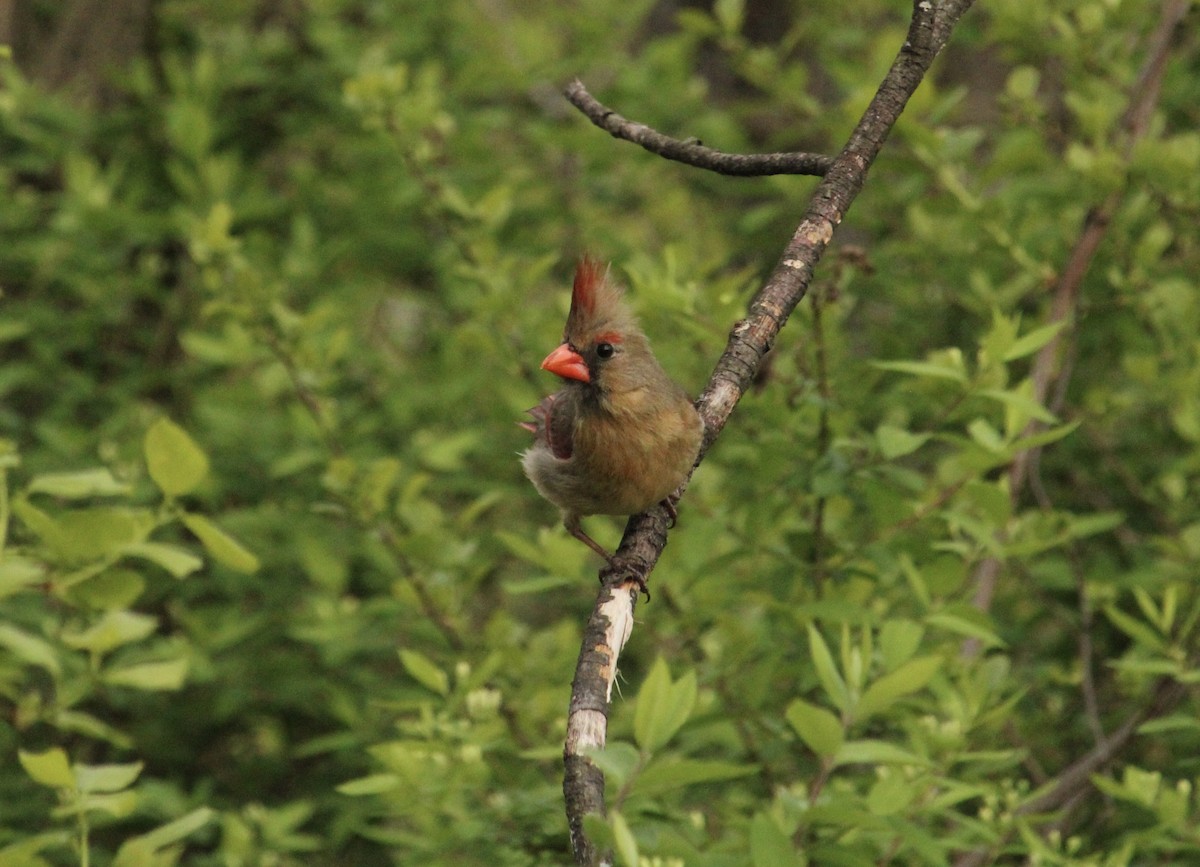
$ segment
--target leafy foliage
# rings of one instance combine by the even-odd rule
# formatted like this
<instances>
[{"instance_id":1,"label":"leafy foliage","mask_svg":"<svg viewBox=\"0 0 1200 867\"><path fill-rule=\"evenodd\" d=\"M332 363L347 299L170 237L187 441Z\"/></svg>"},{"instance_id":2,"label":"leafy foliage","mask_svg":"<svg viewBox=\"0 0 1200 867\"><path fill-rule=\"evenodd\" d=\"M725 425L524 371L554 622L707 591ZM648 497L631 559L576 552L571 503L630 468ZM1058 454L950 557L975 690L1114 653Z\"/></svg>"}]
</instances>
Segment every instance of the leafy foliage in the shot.
<instances>
[{"instance_id":1,"label":"leafy foliage","mask_svg":"<svg viewBox=\"0 0 1200 867\"><path fill-rule=\"evenodd\" d=\"M769 41L748 37L751 11L735 0L657 23L650 3L543 7L454 3L237 4L175 0L155 5L153 53L130 60L104 110L72 104L0 60L0 709L0 864L560 864L569 861L559 777L567 691L597 565L532 492L513 457L526 441L513 422L552 385L535 365L560 332L572 257L586 249L617 263L665 367L695 391L785 240L812 182L795 178L730 180L661 161L601 134L566 109L556 90L575 73L625 115L726 150L836 149L904 37L895 3L805 3ZM1157 3L991 1L973 12L910 106L769 365L695 478L623 665L608 747L592 758L607 774L610 815L588 823L624 864L948 864L960 853L1049 864L1181 863L1200 855L1195 687L1200 623L1200 299L1200 147L1195 36L1183 38L1168 67L1150 131L1133 143L1117 132L1153 28ZM1052 292L1090 211L1115 195L1116 206L1067 325L1051 319ZM1125 725L1137 730L1067 811L1028 811L1074 761ZM1037 399L1037 356L1061 340L1071 371L1062 394ZM1014 490L1010 467L1037 448L1026 485ZM615 540L619 524L592 517L598 534ZM995 592L976 596L989 569Z\"/></svg>"}]
</instances>

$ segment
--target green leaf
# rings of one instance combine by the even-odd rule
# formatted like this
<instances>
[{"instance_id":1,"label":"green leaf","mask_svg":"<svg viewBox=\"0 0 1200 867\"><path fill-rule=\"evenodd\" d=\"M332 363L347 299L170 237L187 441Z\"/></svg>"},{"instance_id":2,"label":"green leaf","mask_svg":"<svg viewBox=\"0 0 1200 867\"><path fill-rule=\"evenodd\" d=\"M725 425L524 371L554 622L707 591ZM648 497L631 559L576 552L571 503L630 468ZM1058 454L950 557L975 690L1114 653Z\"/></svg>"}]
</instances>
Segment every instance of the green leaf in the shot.
<instances>
[{"instance_id":1,"label":"green leaf","mask_svg":"<svg viewBox=\"0 0 1200 867\"><path fill-rule=\"evenodd\" d=\"M81 632L65 632L62 637L64 643L75 649L86 650L94 654L103 655L123 645L141 640L149 636L157 629L158 623L157 618L125 610L108 611L101 619L88 629Z\"/></svg>"},{"instance_id":2,"label":"green leaf","mask_svg":"<svg viewBox=\"0 0 1200 867\"><path fill-rule=\"evenodd\" d=\"M1125 521L1125 514L1118 512L1107 512L1081 516L1075 516L1070 519L1068 526L1068 535L1072 538L1081 538L1106 532L1122 525Z\"/></svg>"},{"instance_id":3,"label":"green leaf","mask_svg":"<svg viewBox=\"0 0 1200 867\"><path fill-rule=\"evenodd\" d=\"M13 502L13 511L45 544L53 553L55 559L66 565L81 565L98 559L113 557L121 553L130 545L139 543L155 527L155 519L148 510L120 507L100 506L70 510L53 517L31 505L27 500L19 499Z\"/></svg>"},{"instance_id":4,"label":"green leaf","mask_svg":"<svg viewBox=\"0 0 1200 867\"><path fill-rule=\"evenodd\" d=\"M131 750L134 745L132 739L108 723L91 714L76 710L59 710L54 717L54 725L59 731L81 734L89 738L104 740L122 750Z\"/></svg>"},{"instance_id":5,"label":"green leaf","mask_svg":"<svg viewBox=\"0 0 1200 867\"><path fill-rule=\"evenodd\" d=\"M966 637L977 639L983 643L985 647L1007 647L1006 643L990 628L977 620L947 612L940 612L925 616L925 621L927 625L942 629Z\"/></svg>"},{"instance_id":6,"label":"green leaf","mask_svg":"<svg viewBox=\"0 0 1200 867\"><path fill-rule=\"evenodd\" d=\"M129 789L121 792L111 793L80 793L73 798L70 803L64 804L53 811L52 815L61 819L75 816L80 812L104 812L116 818L122 818L131 814L137 805L137 794Z\"/></svg>"},{"instance_id":7,"label":"green leaf","mask_svg":"<svg viewBox=\"0 0 1200 867\"><path fill-rule=\"evenodd\" d=\"M866 804L869 811L876 816L889 816L902 813L920 793L920 787L914 785L912 780L900 773L891 773L876 780L868 794Z\"/></svg>"},{"instance_id":8,"label":"green leaf","mask_svg":"<svg viewBox=\"0 0 1200 867\"><path fill-rule=\"evenodd\" d=\"M129 569L119 568L107 568L87 580L70 587L70 599L75 603L91 609L110 610L129 608L141 595L147 586L145 580L140 574Z\"/></svg>"},{"instance_id":9,"label":"green leaf","mask_svg":"<svg viewBox=\"0 0 1200 867\"><path fill-rule=\"evenodd\" d=\"M544 552L536 545L529 541L527 536L503 530L497 530L493 535L499 540L510 553L523 560L536 565L542 565L545 559Z\"/></svg>"},{"instance_id":10,"label":"green leaf","mask_svg":"<svg viewBox=\"0 0 1200 867\"><path fill-rule=\"evenodd\" d=\"M943 659L938 656L926 656L911 660L892 672L884 675L869 685L861 697L855 709L856 718L862 720L887 709L900 698L924 688L938 671L943 663Z\"/></svg>"},{"instance_id":11,"label":"green leaf","mask_svg":"<svg viewBox=\"0 0 1200 867\"><path fill-rule=\"evenodd\" d=\"M1200 732L1200 719L1188 714L1178 713L1145 722L1136 729L1139 734L1160 734L1181 731L1192 733Z\"/></svg>"},{"instance_id":12,"label":"green leaf","mask_svg":"<svg viewBox=\"0 0 1200 867\"><path fill-rule=\"evenodd\" d=\"M135 782L143 769L144 763L137 762L125 764L90 765L74 765L74 771L78 790L85 793L107 793L118 792L127 788Z\"/></svg>"},{"instance_id":13,"label":"green leaf","mask_svg":"<svg viewBox=\"0 0 1200 867\"><path fill-rule=\"evenodd\" d=\"M633 745L622 741L608 743L603 749L587 749L585 754L605 775L613 783L620 786L625 784L635 772L641 760L641 755Z\"/></svg>"},{"instance_id":14,"label":"green leaf","mask_svg":"<svg viewBox=\"0 0 1200 867\"><path fill-rule=\"evenodd\" d=\"M0 867L51 867L51 862L39 857L39 853L46 849L68 850L72 843L71 834L64 829L34 834L26 834L11 844L0 847ZM0 57L3 57L4 49L9 46L0 46Z\"/></svg>"},{"instance_id":15,"label":"green leaf","mask_svg":"<svg viewBox=\"0 0 1200 867\"><path fill-rule=\"evenodd\" d=\"M1003 437L988 421L982 418L976 418L968 423L967 428L968 433L973 440L985 449L995 454L1006 454L1006 445Z\"/></svg>"},{"instance_id":16,"label":"green leaf","mask_svg":"<svg viewBox=\"0 0 1200 867\"><path fill-rule=\"evenodd\" d=\"M603 815L597 812L585 813L583 820L584 835L597 847L598 851L604 851L612 848L615 842L612 825Z\"/></svg>"},{"instance_id":17,"label":"green leaf","mask_svg":"<svg viewBox=\"0 0 1200 867\"><path fill-rule=\"evenodd\" d=\"M571 586L576 586L578 582L577 577L566 575L536 575L531 577L510 579L500 583L506 594L517 596L521 595L544 594L546 591Z\"/></svg>"},{"instance_id":18,"label":"green leaf","mask_svg":"<svg viewBox=\"0 0 1200 867\"><path fill-rule=\"evenodd\" d=\"M835 757L835 764L841 766L852 764L897 764L923 766L928 765L928 761L917 755L888 742L876 740L862 740L858 741L848 741L843 744Z\"/></svg>"},{"instance_id":19,"label":"green leaf","mask_svg":"<svg viewBox=\"0 0 1200 867\"><path fill-rule=\"evenodd\" d=\"M1080 420L1047 429L1031 435L1014 440L1011 445L1014 452L1022 451L1050 444L1064 438L1074 432L1081 425Z\"/></svg>"},{"instance_id":20,"label":"green leaf","mask_svg":"<svg viewBox=\"0 0 1200 867\"><path fill-rule=\"evenodd\" d=\"M444 696L449 693L449 680L447 674L426 656L415 650L401 649L399 653L402 664L408 673L423 686L440 695Z\"/></svg>"},{"instance_id":21,"label":"green leaf","mask_svg":"<svg viewBox=\"0 0 1200 867\"><path fill-rule=\"evenodd\" d=\"M1114 605L1105 606L1105 613L1109 620L1119 629L1124 632L1138 643L1152 650L1163 652L1166 648L1166 644L1153 628L1141 621L1126 614Z\"/></svg>"},{"instance_id":22,"label":"green leaf","mask_svg":"<svg viewBox=\"0 0 1200 867\"><path fill-rule=\"evenodd\" d=\"M453 433L423 429L414 436L412 445L423 465L438 472L451 472L463 470L465 464L464 457L481 442L482 436L478 431L466 430Z\"/></svg>"},{"instance_id":23,"label":"green leaf","mask_svg":"<svg viewBox=\"0 0 1200 867\"><path fill-rule=\"evenodd\" d=\"M688 719L695 704L697 693L697 684L694 672L689 671L676 682L672 682L665 661L660 657L653 666L638 694L634 720L634 732L637 743L645 752L653 752L666 744Z\"/></svg>"},{"instance_id":24,"label":"green leaf","mask_svg":"<svg viewBox=\"0 0 1200 867\"><path fill-rule=\"evenodd\" d=\"M181 517L182 522L197 537L208 552L219 562L231 569L246 574L252 574L258 570L260 563L257 557L206 517L198 514L183 513Z\"/></svg>"},{"instance_id":25,"label":"green leaf","mask_svg":"<svg viewBox=\"0 0 1200 867\"><path fill-rule=\"evenodd\" d=\"M0 622L0 647L4 647L21 660L44 669L56 678L61 674L61 666L56 649L48 642L8 624Z\"/></svg>"},{"instance_id":26,"label":"green leaf","mask_svg":"<svg viewBox=\"0 0 1200 867\"><path fill-rule=\"evenodd\" d=\"M610 823L613 831L615 847L621 863L627 867L639 867L639 856L637 844L629 825L622 814L617 811L612 811L610 818Z\"/></svg>"},{"instance_id":27,"label":"green leaf","mask_svg":"<svg viewBox=\"0 0 1200 867\"><path fill-rule=\"evenodd\" d=\"M398 789L404 784L404 780L399 776L391 773L377 773L343 783L335 787L338 793L349 796L356 797L380 794Z\"/></svg>"},{"instance_id":28,"label":"green leaf","mask_svg":"<svg viewBox=\"0 0 1200 867\"><path fill-rule=\"evenodd\" d=\"M849 694L844 681L837 668L827 644L815 626L809 623L808 630L810 653L817 676L828 695L840 711L844 713L848 710Z\"/></svg>"},{"instance_id":29,"label":"green leaf","mask_svg":"<svg viewBox=\"0 0 1200 867\"><path fill-rule=\"evenodd\" d=\"M65 751L56 747L40 753L17 750L20 763L28 775L38 784L53 788L75 788L75 777Z\"/></svg>"},{"instance_id":30,"label":"green leaf","mask_svg":"<svg viewBox=\"0 0 1200 867\"><path fill-rule=\"evenodd\" d=\"M32 479L27 488L28 493L42 493L66 499L78 499L99 496L123 495L129 493L131 486L114 478L110 470L105 467L81 471L41 474Z\"/></svg>"},{"instance_id":31,"label":"green leaf","mask_svg":"<svg viewBox=\"0 0 1200 867\"><path fill-rule=\"evenodd\" d=\"M975 393L1000 403L1016 411L1023 420L1032 418L1050 425L1058 421L1057 417L1030 396L1015 390L987 389L982 389ZM1017 427L1025 427L1023 421Z\"/></svg>"},{"instance_id":32,"label":"green leaf","mask_svg":"<svg viewBox=\"0 0 1200 867\"><path fill-rule=\"evenodd\" d=\"M1060 320L1040 327L1015 340L1004 355L1003 360L1007 362L1013 361L1031 354L1040 349L1051 341L1062 329L1066 324L1066 320Z\"/></svg>"},{"instance_id":33,"label":"green leaf","mask_svg":"<svg viewBox=\"0 0 1200 867\"><path fill-rule=\"evenodd\" d=\"M980 351L979 356L982 370L987 370L1003 359L1016 339L1019 318L1005 316L997 307L992 310L992 325L980 341Z\"/></svg>"},{"instance_id":34,"label":"green leaf","mask_svg":"<svg viewBox=\"0 0 1200 867\"><path fill-rule=\"evenodd\" d=\"M690 785L733 779L755 773L756 767L715 760L680 759L672 757L668 759L651 762L637 777L630 791L643 796L655 797L665 792Z\"/></svg>"},{"instance_id":35,"label":"green leaf","mask_svg":"<svg viewBox=\"0 0 1200 867\"><path fill-rule=\"evenodd\" d=\"M119 849L113 863L113 867L141 867L153 863L150 859L160 850L177 844L215 819L217 814L212 808L200 807L172 821L141 835L126 840Z\"/></svg>"},{"instance_id":36,"label":"green leaf","mask_svg":"<svg viewBox=\"0 0 1200 867\"><path fill-rule=\"evenodd\" d=\"M0 559L0 599L13 595L29 588L45 580L45 566L39 562L5 552Z\"/></svg>"},{"instance_id":37,"label":"green leaf","mask_svg":"<svg viewBox=\"0 0 1200 867\"><path fill-rule=\"evenodd\" d=\"M182 579L203 567L204 561L193 553L177 546L158 542L140 542L125 546L123 553L153 562L164 569L175 578Z\"/></svg>"},{"instance_id":38,"label":"green leaf","mask_svg":"<svg viewBox=\"0 0 1200 867\"><path fill-rule=\"evenodd\" d=\"M904 373L917 376L945 379L961 382L966 382L966 373L962 368L927 362L903 361L874 361L870 364L879 369Z\"/></svg>"},{"instance_id":39,"label":"green leaf","mask_svg":"<svg viewBox=\"0 0 1200 867\"><path fill-rule=\"evenodd\" d=\"M750 826L749 836L752 867L800 867L804 863L797 851L790 838L767 813L760 812L755 814Z\"/></svg>"},{"instance_id":40,"label":"green leaf","mask_svg":"<svg viewBox=\"0 0 1200 867\"><path fill-rule=\"evenodd\" d=\"M1132 765L1127 765L1123 772L1123 784L1137 802L1151 809L1157 799L1162 786L1162 773L1158 771L1147 771Z\"/></svg>"},{"instance_id":41,"label":"green leaf","mask_svg":"<svg viewBox=\"0 0 1200 867\"><path fill-rule=\"evenodd\" d=\"M744 0L714 0L713 7L713 15L723 33L732 35L740 33L744 16Z\"/></svg>"},{"instance_id":42,"label":"green leaf","mask_svg":"<svg viewBox=\"0 0 1200 867\"><path fill-rule=\"evenodd\" d=\"M1020 66L1010 71L1005 87L1006 95L1022 101L1035 100L1040 82L1040 73L1036 68L1028 66Z\"/></svg>"},{"instance_id":43,"label":"green leaf","mask_svg":"<svg viewBox=\"0 0 1200 867\"><path fill-rule=\"evenodd\" d=\"M906 619L891 619L886 621L880 629L879 644L882 661L888 670L893 670L913 656L916 652L924 636L925 630L921 625Z\"/></svg>"},{"instance_id":44,"label":"green leaf","mask_svg":"<svg viewBox=\"0 0 1200 867\"><path fill-rule=\"evenodd\" d=\"M154 482L167 497L174 497L191 492L199 485L208 474L209 464L207 456L184 430L166 417L161 417L149 428L144 439L144 450L148 471Z\"/></svg>"},{"instance_id":45,"label":"green leaf","mask_svg":"<svg viewBox=\"0 0 1200 867\"><path fill-rule=\"evenodd\" d=\"M891 460L911 453L915 451L931 438L931 433L915 434L898 427L884 424L878 427L875 433L876 439L881 452L886 459Z\"/></svg>"},{"instance_id":46,"label":"green leaf","mask_svg":"<svg viewBox=\"0 0 1200 867\"><path fill-rule=\"evenodd\" d=\"M121 686L150 691L175 691L181 688L185 681L189 666L188 661L182 658L173 660L132 664L106 671L102 677L105 683L115 686Z\"/></svg>"},{"instance_id":47,"label":"green leaf","mask_svg":"<svg viewBox=\"0 0 1200 867\"><path fill-rule=\"evenodd\" d=\"M833 757L841 747L844 740L844 728L839 718L829 711L800 699L795 699L789 705L786 711L786 719L792 727L810 749L820 757Z\"/></svg>"}]
</instances>

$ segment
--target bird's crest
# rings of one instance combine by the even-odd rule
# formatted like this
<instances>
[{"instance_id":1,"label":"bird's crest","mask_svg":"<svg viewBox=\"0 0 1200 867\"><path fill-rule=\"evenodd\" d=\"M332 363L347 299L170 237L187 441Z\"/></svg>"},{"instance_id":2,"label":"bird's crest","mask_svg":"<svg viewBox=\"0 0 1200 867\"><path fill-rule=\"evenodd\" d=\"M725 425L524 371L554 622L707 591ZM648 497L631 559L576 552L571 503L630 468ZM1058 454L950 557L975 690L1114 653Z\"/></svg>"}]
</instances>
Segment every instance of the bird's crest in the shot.
<instances>
[{"instance_id":1,"label":"bird's crest","mask_svg":"<svg viewBox=\"0 0 1200 867\"><path fill-rule=\"evenodd\" d=\"M619 342L620 335L637 331L636 321L624 301L622 291L608 279L609 266L586 255L579 260L574 279L571 305L564 334L568 341L583 341L586 336L604 332L610 342Z\"/></svg>"}]
</instances>

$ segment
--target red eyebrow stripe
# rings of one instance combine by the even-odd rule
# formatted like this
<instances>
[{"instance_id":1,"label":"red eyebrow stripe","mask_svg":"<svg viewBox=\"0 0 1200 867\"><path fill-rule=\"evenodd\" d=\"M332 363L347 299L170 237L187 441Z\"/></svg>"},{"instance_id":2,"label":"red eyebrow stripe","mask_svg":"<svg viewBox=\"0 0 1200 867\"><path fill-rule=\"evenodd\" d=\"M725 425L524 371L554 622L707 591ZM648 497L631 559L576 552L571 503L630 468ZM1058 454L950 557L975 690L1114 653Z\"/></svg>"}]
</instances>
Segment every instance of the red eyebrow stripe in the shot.
<instances>
[{"instance_id":1,"label":"red eyebrow stripe","mask_svg":"<svg viewBox=\"0 0 1200 867\"><path fill-rule=\"evenodd\" d=\"M612 331L608 331L597 335L596 339L597 343L607 342L608 343L620 343L624 340L620 333Z\"/></svg>"}]
</instances>

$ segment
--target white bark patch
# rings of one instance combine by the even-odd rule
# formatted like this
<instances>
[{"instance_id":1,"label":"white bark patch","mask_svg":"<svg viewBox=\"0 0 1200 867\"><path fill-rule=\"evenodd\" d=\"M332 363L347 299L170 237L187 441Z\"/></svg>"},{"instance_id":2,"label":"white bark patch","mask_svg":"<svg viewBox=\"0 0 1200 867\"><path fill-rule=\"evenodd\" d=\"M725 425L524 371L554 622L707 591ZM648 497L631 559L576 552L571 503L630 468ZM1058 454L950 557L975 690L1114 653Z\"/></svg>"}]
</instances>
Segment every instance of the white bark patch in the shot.
<instances>
[{"instance_id":1,"label":"white bark patch","mask_svg":"<svg viewBox=\"0 0 1200 867\"><path fill-rule=\"evenodd\" d=\"M607 619L609 624L605 634L605 641L611 652L609 665L604 669L606 684L606 698L610 702L617 670L618 658L633 629L633 596L627 587L614 588L609 600L601 605L600 611Z\"/></svg>"}]
</instances>

